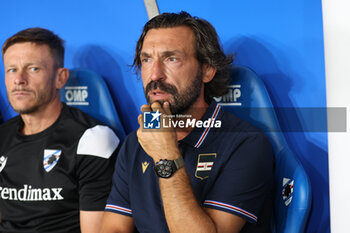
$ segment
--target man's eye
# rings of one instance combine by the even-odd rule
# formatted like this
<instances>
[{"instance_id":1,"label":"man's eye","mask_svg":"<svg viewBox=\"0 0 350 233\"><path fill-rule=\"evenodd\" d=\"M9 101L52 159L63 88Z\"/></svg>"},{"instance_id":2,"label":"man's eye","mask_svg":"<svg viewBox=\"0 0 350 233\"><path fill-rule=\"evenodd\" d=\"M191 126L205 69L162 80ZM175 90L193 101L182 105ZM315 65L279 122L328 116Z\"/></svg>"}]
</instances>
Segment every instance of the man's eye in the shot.
<instances>
[{"instance_id":1,"label":"man's eye","mask_svg":"<svg viewBox=\"0 0 350 233\"><path fill-rule=\"evenodd\" d=\"M142 58L141 61L142 63L146 63L150 61L150 59L148 58Z\"/></svg>"},{"instance_id":2,"label":"man's eye","mask_svg":"<svg viewBox=\"0 0 350 233\"><path fill-rule=\"evenodd\" d=\"M169 61L173 61L171 62L176 61L177 61L177 58L175 57L169 57Z\"/></svg>"},{"instance_id":3,"label":"man's eye","mask_svg":"<svg viewBox=\"0 0 350 233\"><path fill-rule=\"evenodd\" d=\"M40 68L34 67L30 67L30 71L38 71L39 69Z\"/></svg>"},{"instance_id":4,"label":"man's eye","mask_svg":"<svg viewBox=\"0 0 350 233\"><path fill-rule=\"evenodd\" d=\"M16 69L15 68L11 68L6 71L10 73L16 72Z\"/></svg>"}]
</instances>

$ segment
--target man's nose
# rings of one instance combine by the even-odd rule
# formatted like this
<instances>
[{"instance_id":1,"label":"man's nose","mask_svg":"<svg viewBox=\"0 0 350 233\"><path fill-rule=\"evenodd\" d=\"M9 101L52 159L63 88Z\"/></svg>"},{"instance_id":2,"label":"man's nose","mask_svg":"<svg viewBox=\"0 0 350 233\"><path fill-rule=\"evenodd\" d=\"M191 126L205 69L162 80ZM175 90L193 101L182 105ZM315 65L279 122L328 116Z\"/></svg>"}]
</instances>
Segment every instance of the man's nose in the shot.
<instances>
[{"instance_id":1,"label":"man's nose","mask_svg":"<svg viewBox=\"0 0 350 233\"><path fill-rule=\"evenodd\" d=\"M18 71L15 77L14 82L17 85L23 85L27 84L27 80L28 81L26 73L23 71Z\"/></svg>"},{"instance_id":2,"label":"man's nose","mask_svg":"<svg viewBox=\"0 0 350 233\"><path fill-rule=\"evenodd\" d=\"M165 78L164 69L164 65L161 60L158 60L158 59L154 61L152 68L151 80L154 81L161 80Z\"/></svg>"}]
</instances>

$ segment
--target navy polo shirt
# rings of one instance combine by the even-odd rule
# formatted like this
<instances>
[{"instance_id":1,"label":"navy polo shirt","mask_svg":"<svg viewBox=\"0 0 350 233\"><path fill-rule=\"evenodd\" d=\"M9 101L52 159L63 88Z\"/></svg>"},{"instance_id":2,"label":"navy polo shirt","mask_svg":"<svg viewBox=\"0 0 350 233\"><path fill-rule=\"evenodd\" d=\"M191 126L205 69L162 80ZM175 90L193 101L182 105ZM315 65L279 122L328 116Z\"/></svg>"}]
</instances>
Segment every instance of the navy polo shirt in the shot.
<instances>
[{"instance_id":1,"label":"navy polo shirt","mask_svg":"<svg viewBox=\"0 0 350 233\"><path fill-rule=\"evenodd\" d=\"M241 232L268 232L272 207L272 200L271 195L273 171L273 155L271 146L266 136L248 123L221 109L213 100L201 120L221 120L221 128L197 128L178 143L185 162L186 170L191 180L191 184L198 201L206 208L212 208L243 217L247 222ZM113 178L113 186L105 210L132 217L139 232L169 232L164 213L159 186L159 179L154 170L154 161L147 155L138 142L136 132L132 132L126 139L119 153Z\"/></svg>"}]
</instances>

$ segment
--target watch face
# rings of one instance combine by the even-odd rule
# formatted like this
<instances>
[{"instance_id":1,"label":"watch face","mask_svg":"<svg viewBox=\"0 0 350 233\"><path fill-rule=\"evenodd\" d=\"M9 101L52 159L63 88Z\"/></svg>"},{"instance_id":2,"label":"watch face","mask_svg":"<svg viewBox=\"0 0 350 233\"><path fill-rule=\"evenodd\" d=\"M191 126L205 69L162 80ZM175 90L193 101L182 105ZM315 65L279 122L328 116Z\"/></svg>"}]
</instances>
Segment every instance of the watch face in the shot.
<instances>
[{"instance_id":1,"label":"watch face","mask_svg":"<svg viewBox=\"0 0 350 233\"><path fill-rule=\"evenodd\" d=\"M156 164L155 168L154 166L156 172L159 177L166 178L170 177L174 172L174 170L172 166L172 162L174 161L162 160L161 160Z\"/></svg>"}]
</instances>

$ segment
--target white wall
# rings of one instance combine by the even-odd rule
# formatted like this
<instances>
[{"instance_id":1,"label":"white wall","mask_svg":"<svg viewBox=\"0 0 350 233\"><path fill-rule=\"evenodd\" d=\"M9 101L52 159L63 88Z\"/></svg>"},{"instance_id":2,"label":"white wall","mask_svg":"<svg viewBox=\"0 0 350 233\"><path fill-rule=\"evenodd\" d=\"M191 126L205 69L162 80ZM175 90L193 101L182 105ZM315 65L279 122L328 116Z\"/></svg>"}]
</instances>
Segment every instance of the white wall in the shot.
<instances>
[{"instance_id":1,"label":"white wall","mask_svg":"<svg viewBox=\"0 0 350 233\"><path fill-rule=\"evenodd\" d=\"M350 88L350 7L350 1L346 0L323 0L324 39L325 45L326 78L327 100L328 107L347 107L347 132L330 132L328 140L329 144L329 161L330 187L331 233L342 233L350 230L350 222L348 218L348 212L350 208L350 187L349 183L350 177L350 134L349 130Z\"/></svg>"}]
</instances>

